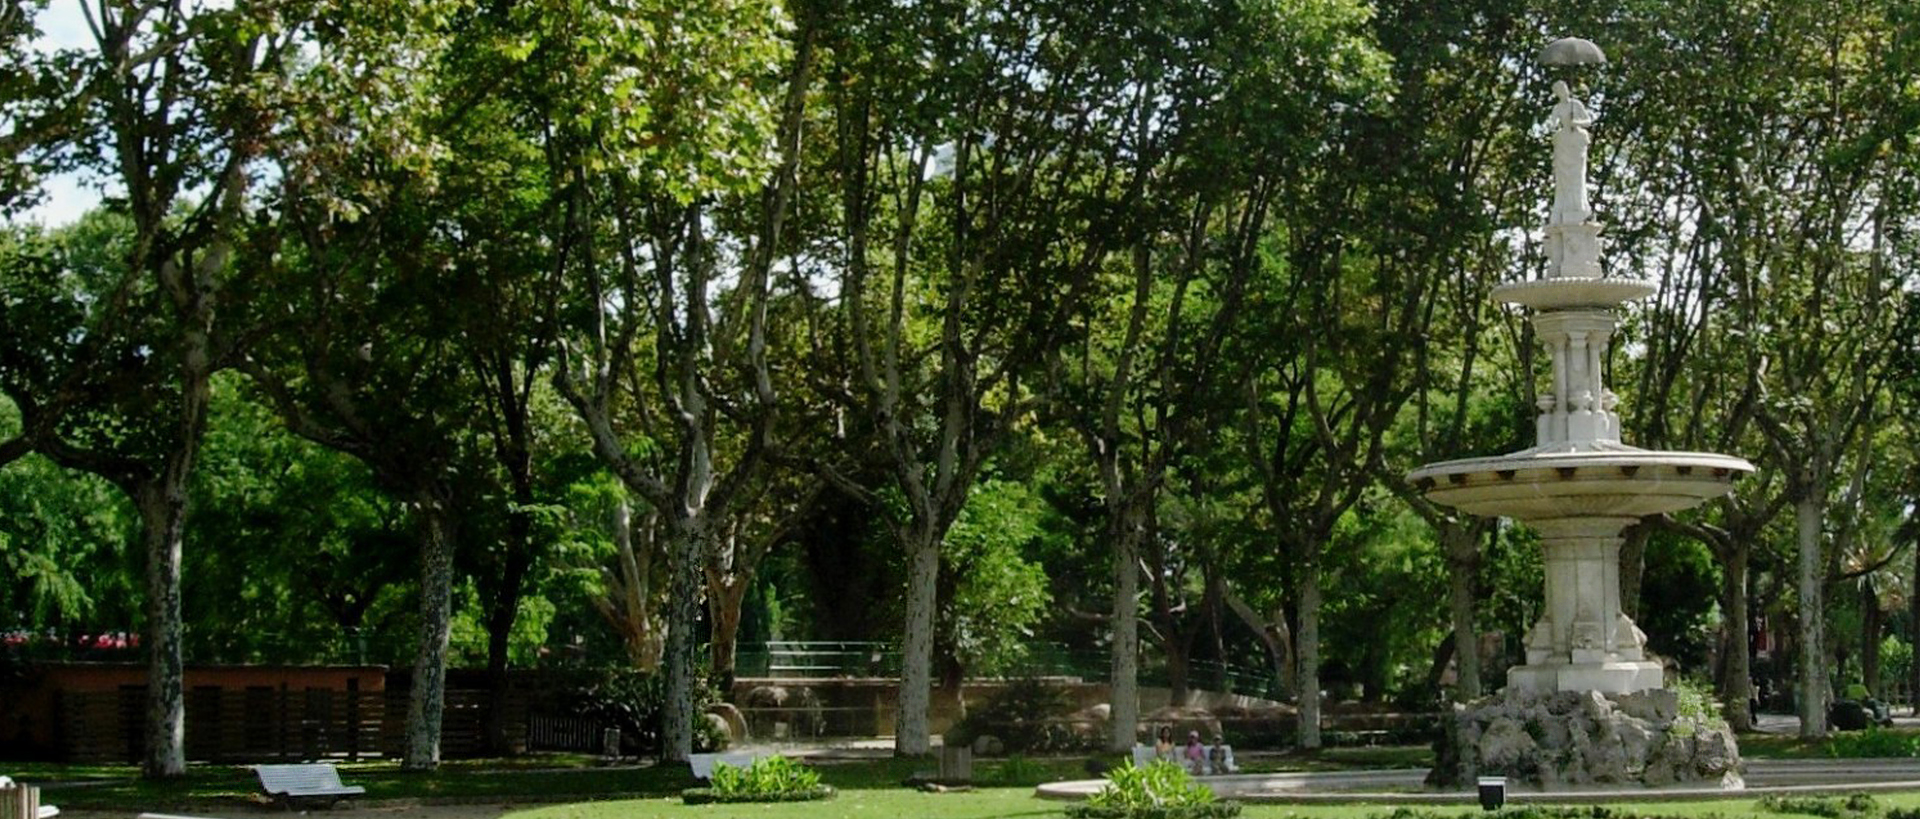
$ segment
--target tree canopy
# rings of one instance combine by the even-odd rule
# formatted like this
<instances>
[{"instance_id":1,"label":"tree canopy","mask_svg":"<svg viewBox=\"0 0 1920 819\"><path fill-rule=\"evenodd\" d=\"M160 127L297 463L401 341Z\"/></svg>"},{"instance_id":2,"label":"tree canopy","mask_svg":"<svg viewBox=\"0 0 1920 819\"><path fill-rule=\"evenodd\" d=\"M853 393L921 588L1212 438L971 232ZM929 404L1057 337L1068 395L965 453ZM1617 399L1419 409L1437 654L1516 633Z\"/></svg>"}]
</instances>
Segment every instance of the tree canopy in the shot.
<instances>
[{"instance_id":1,"label":"tree canopy","mask_svg":"<svg viewBox=\"0 0 1920 819\"><path fill-rule=\"evenodd\" d=\"M1630 531L1621 573L1654 650L1715 684L1739 725L1752 698L1797 703L1817 735L1833 685L1887 683L1880 646L1919 627L1919 460L1910 452L1920 367L1920 10L1900 0L1567 4L1296 0L1087 3L848 0L532 3L84 1L85 44L51 45L40 32L65 7L25 4L0 17L0 142L0 398L0 629L28 648L135 631L151 671L147 772L180 772L184 661L363 661L412 667L408 766L435 766L448 664L480 666L503 696L509 667L602 663L659 678L665 758L693 751L704 677L730 683L743 640L870 640L898 653L897 752L928 752L933 704L970 675L1021 676L1051 653L1100 658L1088 675L1113 684L1110 745L1134 741L1139 686L1248 688L1299 707L1302 746L1318 746L1322 693L1427 706L1495 687L1539 609L1539 555L1527 530L1434 506L1403 481L1419 464L1526 447L1546 369L1523 313L1490 303L1493 287L1541 274L1552 81L1571 78L1596 111L1592 179L1608 274L1656 283L1656 295L1627 309L1608 375L1621 390L1629 444L1738 453L1758 466L1728 497ZM61 179L92 187L98 203L74 224L38 225L25 215ZM1574 72L1535 64L1538 47L1568 31L1601 43L1612 62Z\"/></svg>"}]
</instances>

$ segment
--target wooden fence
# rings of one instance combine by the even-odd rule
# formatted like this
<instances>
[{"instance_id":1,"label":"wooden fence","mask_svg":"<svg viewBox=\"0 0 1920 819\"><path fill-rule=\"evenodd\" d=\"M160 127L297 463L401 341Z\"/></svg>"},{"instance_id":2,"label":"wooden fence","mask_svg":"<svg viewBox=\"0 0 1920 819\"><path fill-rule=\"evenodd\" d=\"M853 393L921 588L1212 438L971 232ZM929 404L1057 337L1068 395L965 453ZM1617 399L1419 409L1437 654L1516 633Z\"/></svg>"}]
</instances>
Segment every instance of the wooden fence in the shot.
<instances>
[{"instance_id":1,"label":"wooden fence","mask_svg":"<svg viewBox=\"0 0 1920 819\"><path fill-rule=\"evenodd\" d=\"M596 717L533 713L528 716L527 749L541 751L569 751L587 753L597 753L606 750L605 730L614 726Z\"/></svg>"},{"instance_id":2,"label":"wooden fence","mask_svg":"<svg viewBox=\"0 0 1920 819\"><path fill-rule=\"evenodd\" d=\"M404 689L381 692L253 687L249 688L195 688L186 693L186 756L194 761L241 762L398 756L404 748L408 692ZM66 760L76 762L140 761L144 747L145 687L125 687L113 692L63 692L59 698L61 751ZM484 756L493 750L488 735L493 696L486 690L448 689L443 714L440 751L445 758ZM509 751L545 750L530 734L529 725L541 716L543 699L519 690L509 690L504 702L504 736Z\"/></svg>"}]
</instances>

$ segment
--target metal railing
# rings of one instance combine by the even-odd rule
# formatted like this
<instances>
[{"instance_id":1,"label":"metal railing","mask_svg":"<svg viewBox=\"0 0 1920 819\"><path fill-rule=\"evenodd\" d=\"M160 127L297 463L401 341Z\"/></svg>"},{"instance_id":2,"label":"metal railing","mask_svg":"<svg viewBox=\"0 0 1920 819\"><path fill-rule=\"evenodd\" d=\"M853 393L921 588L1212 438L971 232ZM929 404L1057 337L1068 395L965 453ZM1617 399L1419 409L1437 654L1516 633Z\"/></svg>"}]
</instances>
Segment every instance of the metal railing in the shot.
<instances>
[{"instance_id":1,"label":"metal railing","mask_svg":"<svg viewBox=\"0 0 1920 819\"><path fill-rule=\"evenodd\" d=\"M900 672L900 649L889 643L844 641L771 641L755 645L741 645L736 652L736 676L798 679L877 678L897 677ZM1105 680L1110 672L1110 656L1106 651L1070 648L1053 642L1030 645L1026 657L1012 666L992 675L1009 678L1042 677L1065 677L1093 681ZM1256 696L1271 696L1276 687L1270 668L1195 659L1188 666L1187 680L1190 687ZM1169 683L1165 664L1145 664L1139 672L1142 685L1166 687Z\"/></svg>"}]
</instances>

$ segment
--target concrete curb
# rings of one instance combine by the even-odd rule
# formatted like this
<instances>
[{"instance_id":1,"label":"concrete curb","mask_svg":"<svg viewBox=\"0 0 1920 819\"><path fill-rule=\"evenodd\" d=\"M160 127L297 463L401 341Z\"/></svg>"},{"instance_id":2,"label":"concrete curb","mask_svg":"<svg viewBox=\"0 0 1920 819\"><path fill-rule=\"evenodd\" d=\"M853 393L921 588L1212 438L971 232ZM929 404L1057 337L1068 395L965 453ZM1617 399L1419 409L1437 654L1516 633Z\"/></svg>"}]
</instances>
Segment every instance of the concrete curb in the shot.
<instances>
[{"instance_id":1,"label":"concrete curb","mask_svg":"<svg viewBox=\"0 0 1920 819\"><path fill-rule=\"evenodd\" d=\"M1778 795L1825 795L1871 792L1920 791L1920 759L1756 760L1748 763L1744 789L1692 786L1595 788L1561 791L1508 790L1507 801L1511 803L1568 804L1723 800ZM1249 774L1201 778L1223 797L1250 803L1314 804L1381 803L1424 804L1477 804L1477 792L1428 790L1424 785L1425 768L1368 771ZM1035 797L1065 801L1082 800L1106 783L1098 779L1048 783L1035 788Z\"/></svg>"}]
</instances>

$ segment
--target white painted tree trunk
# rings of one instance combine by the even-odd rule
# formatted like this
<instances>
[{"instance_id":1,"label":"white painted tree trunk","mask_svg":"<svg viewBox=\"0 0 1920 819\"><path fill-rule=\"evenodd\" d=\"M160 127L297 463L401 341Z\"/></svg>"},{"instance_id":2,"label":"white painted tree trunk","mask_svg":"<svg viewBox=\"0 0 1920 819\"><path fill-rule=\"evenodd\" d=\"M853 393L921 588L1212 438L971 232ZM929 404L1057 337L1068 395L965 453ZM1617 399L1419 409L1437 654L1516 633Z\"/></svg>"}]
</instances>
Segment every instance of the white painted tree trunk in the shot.
<instances>
[{"instance_id":1,"label":"white painted tree trunk","mask_svg":"<svg viewBox=\"0 0 1920 819\"><path fill-rule=\"evenodd\" d=\"M418 514L422 515L420 633L409 696L405 752L402 767L408 770L433 770L439 765L442 720L445 701L445 675L450 629L452 563L454 544L454 526L450 503L436 493L423 493Z\"/></svg>"},{"instance_id":2,"label":"white painted tree trunk","mask_svg":"<svg viewBox=\"0 0 1920 819\"><path fill-rule=\"evenodd\" d=\"M1319 640L1318 626L1321 593L1317 559L1310 557L1302 562L1299 583L1297 651L1296 656L1298 679L1298 746L1304 749L1312 749L1321 747L1320 719Z\"/></svg>"},{"instance_id":3,"label":"white painted tree trunk","mask_svg":"<svg viewBox=\"0 0 1920 819\"><path fill-rule=\"evenodd\" d=\"M685 761L692 752L693 724L694 655L697 647L694 634L700 606L699 597L704 582L702 544L697 532L681 531L673 534L671 577L669 592L669 613L664 661L667 674L662 756L665 761Z\"/></svg>"},{"instance_id":4,"label":"white painted tree trunk","mask_svg":"<svg viewBox=\"0 0 1920 819\"><path fill-rule=\"evenodd\" d=\"M148 484L136 499L142 522L147 564L146 638L149 656L143 773L148 778L170 777L185 774L184 737L183 632L181 582L182 546L186 505L183 485L172 492L157 484Z\"/></svg>"},{"instance_id":5,"label":"white painted tree trunk","mask_svg":"<svg viewBox=\"0 0 1920 819\"><path fill-rule=\"evenodd\" d=\"M208 328L211 324L213 304L209 295L193 300L190 325L183 338L179 373L180 399L177 436L157 478L142 485L133 494L142 519L147 560L149 666L144 775L152 779L185 774L184 743L185 728L182 591L181 586L184 531L189 509L189 482L211 400L211 368ZM162 277L180 274L179 268L169 267ZM212 250L212 259L223 254Z\"/></svg>"},{"instance_id":6,"label":"white painted tree trunk","mask_svg":"<svg viewBox=\"0 0 1920 819\"><path fill-rule=\"evenodd\" d=\"M1810 491L1795 503L1799 565L1798 587L1801 646L1799 673L1801 694L1799 708L1801 720L1800 737L1819 738L1828 735L1826 708L1827 688L1822 582L1823 566L1821 543L1822 515L1821 501L1816 492Z\"/></svg>"},{"instance_id":7,"label":"white painted tree trunk","mask_svg":"<svg viewBox=\"0 0 1920 819\"><path fill-rule=\"evenodd\" d=\"M932 532L916 526L910 544L906 631L903 648L901 682L896 720L895 756L922 756L930 753L930 717L932 656L938 573L939 542Z\"/></svg>"},{"instance_id":8,"label":"white painted tree trunk","mask_svg":"<svg viewBox=\"0 0 1920 819\"><path fill-rule=\"evenodd\" d=\"M1138 678L1138 611L1139 577L1135 517L1129 509L1122 513L1118 531L1113 533L1114 547L1112 568L1114 585L1112 628L1110 738L1109 749L1113 751L1129 751L1136 740L1139 711Z\"/></svg>"}]
</instances>

